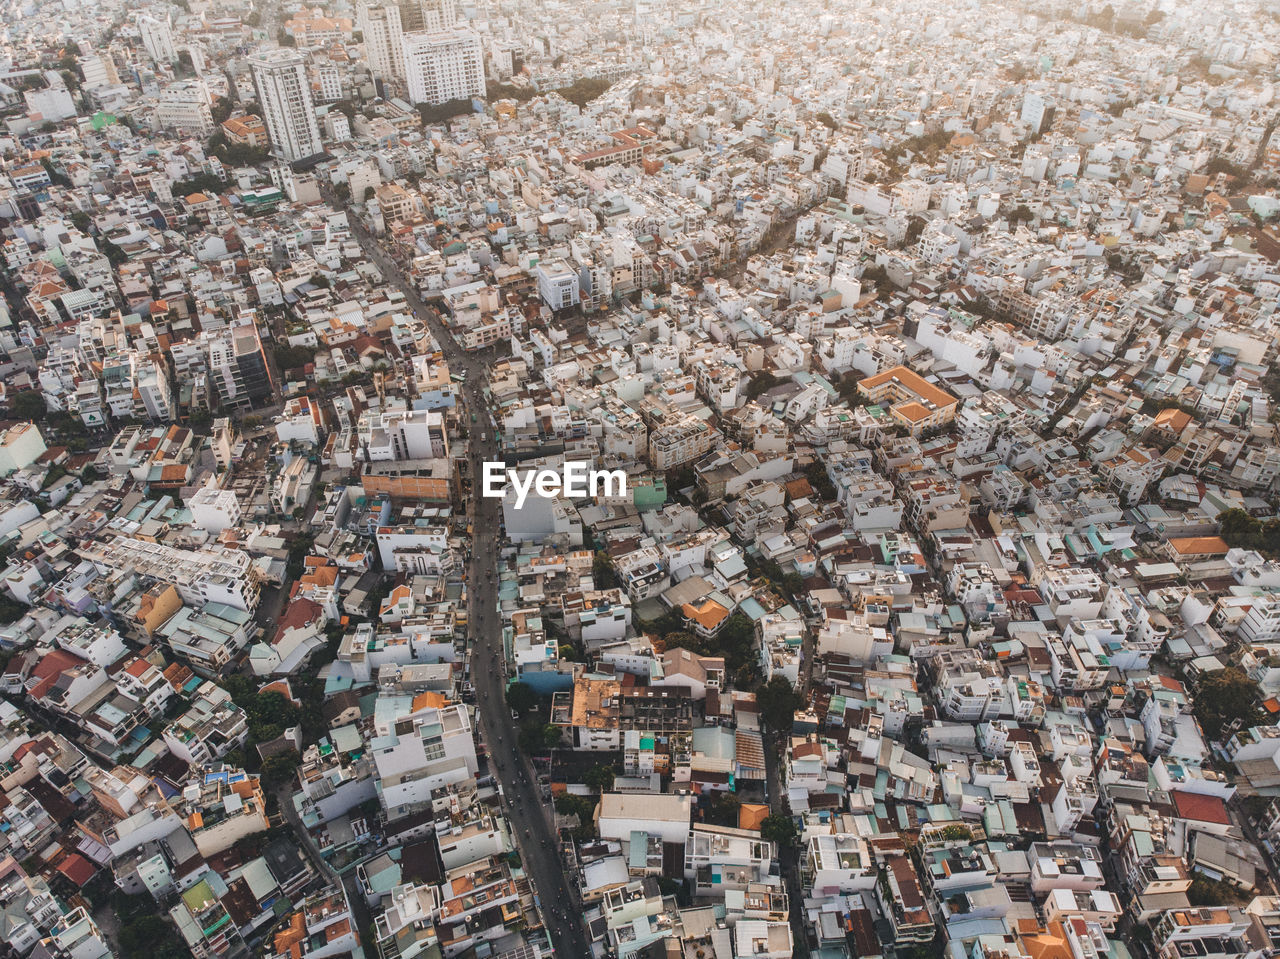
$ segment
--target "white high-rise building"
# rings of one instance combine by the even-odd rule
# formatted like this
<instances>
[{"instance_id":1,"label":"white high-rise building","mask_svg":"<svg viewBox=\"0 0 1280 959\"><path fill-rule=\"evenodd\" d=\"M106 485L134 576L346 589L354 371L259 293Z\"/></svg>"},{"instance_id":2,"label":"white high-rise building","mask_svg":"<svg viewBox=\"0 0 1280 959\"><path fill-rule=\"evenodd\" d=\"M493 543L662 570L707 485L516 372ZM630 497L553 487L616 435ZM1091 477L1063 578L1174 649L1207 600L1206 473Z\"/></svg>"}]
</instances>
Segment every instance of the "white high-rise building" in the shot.
<instances>
[{"instance_id":1,"label":"white high-rise building","mask_svg":"<svg viewBox=\"0 0 1280 959\"><path fill-rule=\"evenodd\" d=\"M143 44L151 58L158 63L165 62L170 63L177 62L178 54L173 39L171 26L167 18L163 20L144 14L137 17L137 24Z\"/></svg>"},{"instance_id":2,"label":"white high-rise building","mask_svg":"<svg viewBox=\"0 0 1280 959\"><path fill-rule=\"evenodd\" d=\"M277 155L292 162L319 154L323 148L304 55L286 48L263 50L249 61L272 148Z\"/></svg>"},{"instance_id":3,"label":"white high-rise building","mask_svg":"<svg viewBox=\"0 0 1280 959\"><path fill-rule=\"evenodd\" d=\"M158 128L204 137L209 136L214 131L208 87L201 81L179 81L168 86L161 94L154 112L155 123Z\"/></svg>"},{"instance_id":4,"label":"white high-rise building","mask_svg":"<svg viewBox=\"0 0 1280 959\"><path fill-rule=\"evenodd\" d=\"M437 32L451 29L457 24L456 0L420 0L417 5L421 8L422 24L421 29L428 32Z\"/></svg>"},{"instance_id":5,"label":"white high-rise building","mask_svg":"<svg viewBox=\"0 0 1280 959\"><path fill-rule=\"evenodd\" d=\"M376 4L360 4L357 15L359 27L363 35L367 60L372 74L379 79L404 79L405 73L402 40L403 34L400 7L394 3Z\"/></svg>"},{"instance_id":6,"label":"white high-rise building","mask_svg":"<svg viewBox=\"0 0 1280 959\"><path fill-rule=\"evenodd\" d=\"M453 100L483 97L486 93L483 49L479 35L466 29L453 29L444 31L404 34L403 45L408 92L412 103L440 104Z\"/></svg>"},{"instance_id":7,"label":"white high-rise building","mask_svg":"<svg viewBox=\"0 0 1280 959\"><path fill-rule=\"evenodd\" d=\"M94 90L104 87L118 85L120 81L114 63L108 54L90 54L79 57L78 63L84 79L82 86L87 90Z\"/></svg>"}]
</instances>

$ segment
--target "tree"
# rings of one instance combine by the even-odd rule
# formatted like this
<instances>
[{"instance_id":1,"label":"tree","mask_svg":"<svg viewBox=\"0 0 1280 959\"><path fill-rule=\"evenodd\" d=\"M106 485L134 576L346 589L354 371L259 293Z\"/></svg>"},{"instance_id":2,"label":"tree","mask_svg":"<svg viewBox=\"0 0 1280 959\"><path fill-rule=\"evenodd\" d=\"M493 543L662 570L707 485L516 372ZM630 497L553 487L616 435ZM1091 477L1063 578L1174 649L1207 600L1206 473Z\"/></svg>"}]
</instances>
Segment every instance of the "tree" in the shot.
<instances>
[{"instance_id":1,"label":"tree","mask_svg":"<svg viewBox=\"0 0 1280 959\"><path fill-rule=\"evenodd\" d=\"M615 778L615 772L611 767L604 765L596 765L585 773L582 782L598 794L612 790Z\"/></svg>"},{"instance_id":2,"label":"tree","mask_svg":"<svg viewBox=\"0 0 1280 959\"><path fill-rule=\"evenodd\" d=\"M40 421L44 419L47 411L46 403L42 393L33 389L16 394L12 402L14 414L22 419L33 421Z\"/></svg>"},{"instance_id":3,"label":"tree","mask_svg":"<svg viewBox=\"0 0 1280 959\"><path fill-rule=\"evenodd\" d=\"M794 721L794 714L803 707L803 699L792 684L783 676L775 675L757 692L757 703L760 709L761 716L767 728L778 735L789 735Z\"/></svg>"},{"instance_id":4,"label":"tree","mask_svg":"<svg viewBox=\"0 0 1280 959\"><path fill-rule=\"evenodd\" d=\"M23 617L27 611L27 607L5 594L0 594L0 624L8 625L17 621Z\"/></svg>"},{"instance_id":5,"label":"tree","mask_svg":"<svg viewBox=\"0 0 1280 959\"><path fill-rule=\"evenodd\" d=\"M531 86L516 85L501 83L486 83L486 100L492 101L508 99L523 102L533 99L539 93Z\"/></svg>"},{"instance_id":6,"label":"tree","mask_svg":"<svg viewBox=\"0 0 1280 959\"><path fill-rule=\"evenodd\" d=\"M593 565L592 578L596 589L601 590L619 587L619 581L609 556L602 552L597 552L593 559Z\"/></svg>"},{"instance_id":7,"label":"tree","mask_svg":"<svg viewBox=\"0 0 1280 959\"><path fill-rule=\"evenodd\" d=\"M366 204L376 196L376 188L370 185L365 188L363 200Z\"/></svg>"},{"instance_id":8,"label":"tree","mask_svg":"<svg viewBox=\"0 0 1280 959\"><path fill-rule=\"evenodd\" d=\"M128 257L126 253L117 244L105 238L102 242L102 251L112 266L117 267L127 261Z\"/></svg>"},{"instance_id":9,"label":"tree","mask_svg":"<svg viewBox=\"0 0 1280 959\"><path fill-rule=\"evenodd\" d=\"M417 108L423 125L443 123L453 118L473 112L471 99L453 99L440 104L419 104Z\"/></svg>"},{"instance_id":10,"label":"tree","mask_svg":"<svg viewBox=\"0 0 1280 959\"><path fill-rule=\"evenodd\" d=\"M521 751L532 756L543 755L560 742L560 728L549 724L541 724L535 719L530 719L521 725L518 736L518 745ZM551 732L554 732L554 741L551 740Z\"/></svg>"},{"instance_id":11,"label":"tree","mask_svg":"<svg viewBox=\"0 0 1280 959\"><path fill-rule=\"evenodd\" d=\"M780 849L789 849L795 845L799 837L799 830L791 816L783 814L771 814L762 822L760 831L762 838L777 844Z\"/></svg>"},{"instance_id":12,"label":"tree","mask_svg":"<svg viewBox=\"0 0 1280 959\"><path fill-rule=\"evenodd\" d=\"M143 915L122 926L118 932L119 945L126 954L133 955L153 954L154 946L170 935L169 924L157 916L149 916Z\"/></svg>"},{"instance_id":13,"label":"tree","mask_svg":"<svg viewBox=\"0 0 1280 959\"><path fill-rule=\"evenodd\" d=\"M228 186L227 182L211 174L203 173L182 181L175 182L172 187L172 193L175 198L184 197L197 193L210 194L219 194Z\"/></svg>"},{"instance_id":14,"label":"tree","mask_svg":"<svg viewBox=\"0 0 1280 959\"><path fill-rule=\"evenodd\" d=\"M580 107L585 107L588 103L602 95L611 85L608 80L601 78L580 78L568 87L558 89L556 92L569 101Z\"/></svg>"},{"instance_id":15,"label":"tree","mask_svg":"<svg viewBox=\"0 0 1280 959\"><path fill-rule=\"evenodd\" d=\"M732 792L716 792L707 814L708 822L718 825L730 827L738 827L741 802Z\"/></svg>"},{"instance_id":16,"label":"tree","mask_svg":"<svg viewBox=\"0 0 1280 959\"><path fill-rule=\"evenodd\" d=\"M838 124L834 118L827 112L819 112L816 117L817 121L832 131L838 130Z\"/></svg>"},{"instance_id":17,"label":"tree","mask_svg":"<svg viewBox=\"0 0 1280 959\"><path fill-rule=\"evenodd\" d=\"M581 822L585 823L590 821L598 799L593 796L589 797L572 794L563 794L555 797L554 804L557 813L565 817L577 815Z\"/></svg>"},{"instance_id":18,"label":"tree","mask_svg":"<svg viewBox=\"0 0 1280 959\"><path fill-rule=\"evenodd\" d=\"M836 490L821 461L815 460L806 467L804 474L817 495L823 499L830 500L836 498Z\"/></svg>"},{"instance_id":19,"label":"tree","mask_svg":"<svg viewBox=\"0 0 1280 959\"><path fill-rule=\"evenodd\" d=\"M761 372L750 379L745 394L748 400L754 400L780 384L781 380L774 374L767 372Z\"/></svg>"},{"instance_id":20,"label":"tree","mask_svg":"<svg viewBox=\"0 0 1280 959\"><path fill-rule=\"evenodd\" d=\"M1241 668L1233 667L1210 674L1201 682L1194 699L1193 712L1207 738L1216 742L1229 732L1269 723L1267 716L1257 704L1258 687Z\"/></svg>"},{"instance_id":21,"label":"tree","mask_svg":"<svg viewBox=\"0 0 1280 959\"><path fill-rule=\"evenodd\" d=\"M274 358L278 367L282 370L292 370L299 369L314 361L315 357L314 351L311 347L277 344L273 350Z\"/></svg>"},{"instance_id":22,"label":"tree","mask_svg":"<svg viewBox=\"0 0 1280 959\"><path fill-rule=\"evenodd\" d=\"M518 681L507 688L507 703L512 710L519 714L523 714L535 708L537 704L537 694L530 685Z\"/></svg>"},{"instance_id":23,"label":"tree","mask_svg":"<svg viewBox=\"0 0 1280 959\"><path fill-rule=\"evenodd\" d=\"M694 634L681 630L666 634L664 641L668 649L677 647L687 649L695 653L705 646Z\"/></svg>"},{"instance_id":24,"label":"tree","mask_svg":"<svg viewBox=\"0 0 1280 959\"><path fill-rule=\"evenodd\" d=\"M293 778L294 773L301 761L301 757L295 752L290 750L272 755L263 762L261 773L261 782L264 790L271 790L288 782Z\"/></svg>"}]
</instances>

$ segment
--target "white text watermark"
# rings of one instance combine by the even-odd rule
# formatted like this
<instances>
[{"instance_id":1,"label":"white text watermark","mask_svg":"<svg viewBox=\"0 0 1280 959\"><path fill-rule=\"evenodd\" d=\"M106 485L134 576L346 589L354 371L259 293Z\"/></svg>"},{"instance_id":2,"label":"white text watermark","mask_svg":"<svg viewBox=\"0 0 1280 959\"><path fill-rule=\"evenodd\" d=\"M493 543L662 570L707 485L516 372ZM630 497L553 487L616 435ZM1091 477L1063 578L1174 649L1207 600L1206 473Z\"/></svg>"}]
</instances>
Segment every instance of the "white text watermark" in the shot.
<instances>
[{"instance_id":1,"label":"white text watermark","mask_svg":"<svg viewBox=\"0 0 1280 959\"><path fill-rule=\"evenodd\" d=\"M515 494L515 509L521 509L531 491L543 499L562 495L569 498L586 497L617 497L627 495L627 473L622 470L598 470L583 462L566 462L559 471L552 469L536 469L526 470L508 469L503 462L485 462L483 466L482 495L489 498L504 498L510 488Z\"/></svg>"}]
</instances>

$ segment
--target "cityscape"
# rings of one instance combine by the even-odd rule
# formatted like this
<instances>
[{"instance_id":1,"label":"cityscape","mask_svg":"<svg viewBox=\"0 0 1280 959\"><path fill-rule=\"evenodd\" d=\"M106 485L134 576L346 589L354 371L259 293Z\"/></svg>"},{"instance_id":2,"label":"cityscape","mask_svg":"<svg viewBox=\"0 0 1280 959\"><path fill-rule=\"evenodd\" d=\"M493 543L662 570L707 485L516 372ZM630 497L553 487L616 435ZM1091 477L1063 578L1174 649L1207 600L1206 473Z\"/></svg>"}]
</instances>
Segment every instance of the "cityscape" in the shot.
<instances>
[{"instance_id":1,"label":"cityscape","mask_svg":"<svg viewBox=\"0 0 1280 959\"><path fill-rule=\"evenodd\" d=\"M0 959L1280 959L1280 6L1273 0L967 0L782 0L0 0Z\"/></svg>"}]
</instances>

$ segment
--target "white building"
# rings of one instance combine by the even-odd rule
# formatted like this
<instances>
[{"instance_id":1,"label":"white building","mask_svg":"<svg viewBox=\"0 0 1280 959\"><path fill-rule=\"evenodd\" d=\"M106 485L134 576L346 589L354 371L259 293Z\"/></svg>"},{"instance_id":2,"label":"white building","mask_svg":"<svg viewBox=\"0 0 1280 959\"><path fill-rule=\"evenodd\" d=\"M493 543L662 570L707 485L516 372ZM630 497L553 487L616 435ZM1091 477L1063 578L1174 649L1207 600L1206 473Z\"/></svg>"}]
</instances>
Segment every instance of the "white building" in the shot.
<instances>
[{"instance_id":1,"label":"white building","mask_svg":"<svg viewBox=\"0 0 1280 959\"><path fill-rule=\"evenodd\" d=\"M644 832L651 836L658 837L665 843L684 844L689 839L691 832L692 797L687 795L662 794L658 795L634 795L605 793L597 807L597 824L600 838L629 842L633 832Z\"/></svg>"},{"instance_id":2,"label":"white building","mask_svg":"<svg viewBox=\"0 0 1280 959\"><path fill-rule=\"evenodd\" d=\"M553 310L567 309L578 304L580 299L579 275L562 260L554 259L539 263L537 267L537 277L540 296L545 304Z\"/></svg>"},{"instance_id":3,"label":"white building","mask_svg":"<svg viewBox=\"0 0 1280 959\"><path fill-rule=\"evenodd\" d=\"M478 768L471 727L466 708L459 703L441 708L428 707L412 715L397 718L389 729L377 729L378 735L371 743L383 807L391 818L398 818L430 802L432 792L440 787L462 782L475 776Z\"/></svg>"},{"instance_id":4,"label":"white building","mask_svg":"<svg viewBox=\"0 0 1280 959\"><path fill-rule=\"evenodd\" d=\"M211 113L209 91L205 84L199 81L182 81L170 85L164 90L154 111L154 123L159 129L198 136L202 138L208 137L215 129Z\"/></svg>"},{"instance_id":5,"label":"white building","mask_svg":"<svg viewBox=\"0 0 1280 959\"><path fill-rule=\"evenodd\" d=\"M405 34L402 39L403 57L409 95L413 103L440 104L455 100L484 97L486 92L483 49L480 37L466 28L438 32Z\"/></svg>"},{"instance_id":6,"label":"white building","mask_svg":"<svg viewBox=\"0 0 1280 959\"><path fill-rule=\"evenodd\" d=\"M153 60L159 63L172 63L178 61L178 54L173 39L171 26L167 18L163 20L145 14L137 16L137 24L144 47Z\"/></svg>"},{"instance_id":7,"label":"white building","mask_svg":"<svg viewBox=\"0 0 1280 959\"><path fill-rule=\"evenodd\" d=\"M382 80L403 79L405 75L402 22L399 5L394 3L378 4L361 3L357 12L357 23L363 35L367 60L370 70L374 77Z\"/></svg>"},{"instance_id":8,"label":"white building","mask_svg":"<svg viewBox=\"0 0 1280 959\"><path fill-rule=\"evenodd\" d=\"M215 487L206 487L199 490L188 502L195 525L216 535L231 527L237 526L241 522L242 511L235 493L230 490L222 490Z\"/></svg>"},{"instance_id":9,"label":"white building","mask_svg":"<svg viewBox=\"0 0 1280 959\"><path fill-rule=\"evenodd\" d=\"M46 451L46 445L38 428L33 424L17 424L0 434L0 475L8 475L31 464Z\"/></svg>"},{"instance_id":10,"label":"white building","mask_svg":"<svg viewBox=\"0 0 1280 959\"><path fill-rule=\"evenodd\" d=\"M417 410L393 410L379 414L367 413L360 418L358 431L361 455L369 462L440 459L448 456L448 439L443 416L439 411Z\"/></svg>"},{"instance_id":11,"label":"white building","mask_svg":"<svg viewBox=\"0 0 1280 959\"><path fill-rule=\"evenodd\" d=\"M273 151L288 161L297 161L324 152L304 56L286 48L264 50L249 60Z\"/></svg>"}]
</instances>

